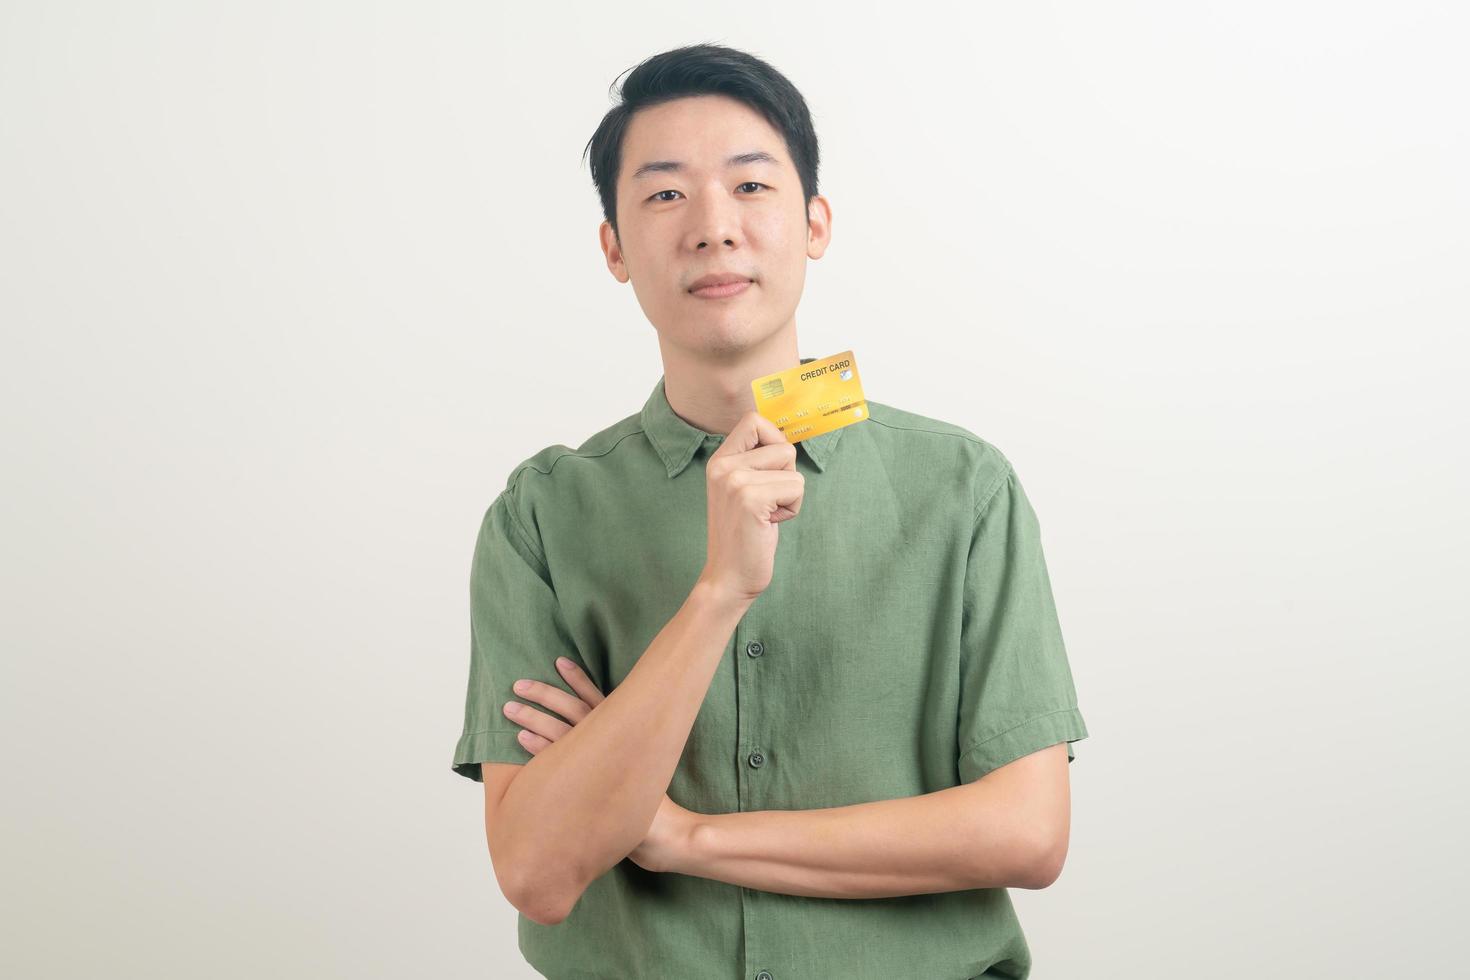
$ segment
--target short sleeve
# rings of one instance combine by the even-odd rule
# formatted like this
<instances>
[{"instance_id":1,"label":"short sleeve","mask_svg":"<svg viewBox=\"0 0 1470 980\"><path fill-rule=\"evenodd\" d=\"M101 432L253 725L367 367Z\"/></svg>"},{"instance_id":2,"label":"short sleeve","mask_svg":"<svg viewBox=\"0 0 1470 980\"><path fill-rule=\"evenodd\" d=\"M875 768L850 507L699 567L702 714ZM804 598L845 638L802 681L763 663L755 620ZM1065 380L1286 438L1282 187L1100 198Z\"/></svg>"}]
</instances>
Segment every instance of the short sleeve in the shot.
<instances>
[{"instance_id":1,"label":"short sleeve","mask_svg":"<svg viewBox=\"0 0 1470 980\"><path fill-rule=\"evenodd\" d=\"M1087 737L1064 644L1041 543L1039 521L1009 461L978 505L966 570L961 650L960 713L958 728L958 769L961 783L969 783L1006 764L1038 750L1066 741L1069 763L1075 756L1070 743Z\"/></svg>"},{"instance_id":2,"label":"short sleeve","mask_svg":"<svg viewBox=\"0 0 1470 980\"><path fill-rule=\"evenodd\" d=\"M528 763L533 756L517 739L522 729L503 714L504 703L519 699L511 687L520 678L539 680L567 689L564 681L556 672L555 659L562 655L585 667L563 618L543 556L515 513L514 488L510 485L486 510L476 540L470 572L470 657L463 729L454 752L452 771L482 783L481 762Z\"/></svg>"}]
</instances>

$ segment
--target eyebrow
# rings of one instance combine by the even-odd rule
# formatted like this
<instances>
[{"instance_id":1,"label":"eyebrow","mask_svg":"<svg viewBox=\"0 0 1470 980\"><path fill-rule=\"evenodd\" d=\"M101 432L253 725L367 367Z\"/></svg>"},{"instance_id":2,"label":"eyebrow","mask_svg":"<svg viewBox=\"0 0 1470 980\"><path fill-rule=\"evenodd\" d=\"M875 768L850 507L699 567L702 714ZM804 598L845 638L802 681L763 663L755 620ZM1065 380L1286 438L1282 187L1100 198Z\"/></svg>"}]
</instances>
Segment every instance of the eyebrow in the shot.
<instances>
[{"instance_id":1,"label":"eyebrow","mask_svg":"<svg viewBox=\"0 0 1470 980\"><path fill-rule=\"evenodd\" d=\"M657 173L682 171L686 165L681 162L666 160L647 162L636 169L630 178L635 181ZM767 152L758 150L733 155L726 160L725 167L729 168L758 163L778 164L777 159Z\"/></svg>"}]
</instances>

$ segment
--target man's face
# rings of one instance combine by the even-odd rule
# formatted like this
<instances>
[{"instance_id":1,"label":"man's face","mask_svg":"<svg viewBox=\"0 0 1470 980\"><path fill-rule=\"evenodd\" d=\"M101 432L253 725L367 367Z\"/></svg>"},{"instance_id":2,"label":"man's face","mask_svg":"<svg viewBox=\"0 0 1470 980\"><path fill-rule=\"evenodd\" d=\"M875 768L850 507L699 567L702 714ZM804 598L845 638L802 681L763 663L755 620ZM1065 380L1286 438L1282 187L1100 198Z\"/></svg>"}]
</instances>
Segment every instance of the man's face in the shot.
<instances>
[{"instance_id":1,"label":"man's face","mask_svg":"<svg viewBox=\"0 0 1470 980\"><path fill-rule=\"evenodd\" d=\"M665 342L696 353L732 353L752 347L791 324L803 289L807 258L821 258L830 236L830 211L824 198L814 197L809 213L797 173L781 134L753 109L730 97L705 95L678 99L635 113L625 134L617 192L618 238L605 220L599 230L609 268L620 282L631 281L640 306ZM695 281L710 274L733 274L752 281L742 289L724 297L694 292Z\"/></svg>"}]
</instances>

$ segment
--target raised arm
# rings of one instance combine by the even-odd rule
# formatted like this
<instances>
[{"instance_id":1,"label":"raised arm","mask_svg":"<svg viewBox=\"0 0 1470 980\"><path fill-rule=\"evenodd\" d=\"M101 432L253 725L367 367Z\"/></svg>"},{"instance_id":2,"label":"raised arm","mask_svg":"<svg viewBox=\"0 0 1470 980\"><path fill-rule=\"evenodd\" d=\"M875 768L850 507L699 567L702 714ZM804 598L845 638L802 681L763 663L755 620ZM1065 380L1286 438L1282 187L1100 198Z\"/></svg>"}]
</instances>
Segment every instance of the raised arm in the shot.
<instances>
[{"instance_id":1,"label":"raised arm","mask_svg":"<svg viewBox=\"0 0 1470 980\"><path fill-rule=\"evenodd\" d=\"M511 782L498 806L491 847L498 875L511 881L510 901L537 922L554 923L564 919L588 885L628 855L642 842L666 793L712 679L740 619L771 582L781 522L798 516L804 496L804 479L795 466L796 448L774 424L752 411L743 416L706 463L707 529L706 565L687 598L623 680L566 735L538 753Z\"/></svg>"}]
</instances>

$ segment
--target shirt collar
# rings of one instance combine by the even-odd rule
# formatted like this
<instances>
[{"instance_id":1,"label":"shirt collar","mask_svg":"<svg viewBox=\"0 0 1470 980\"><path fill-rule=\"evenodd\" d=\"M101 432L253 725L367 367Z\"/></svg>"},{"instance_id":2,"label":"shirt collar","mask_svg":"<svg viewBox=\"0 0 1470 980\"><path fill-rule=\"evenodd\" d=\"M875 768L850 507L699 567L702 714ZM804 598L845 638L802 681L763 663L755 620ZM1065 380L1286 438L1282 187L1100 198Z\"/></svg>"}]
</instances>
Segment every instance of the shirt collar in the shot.
<instances>
[{"instance_id":1,"label":"shirt collar","mask_svg":"<svg viewBox=\"0 0 1470 980\"><path fill-rule=\"evenodd\" d=\"M674 412L666 397L664 379L661 375L641 412L643 430L666 466L669 477L675 477L689 464L701 444L708 438L717 444L725 438L724 434L709 433L692 425ZM845 427L805 439L797 443L818 470L823 472ZM809 357L799 360L802 365L816 359Z\"/></svg>"}]
</instances>

